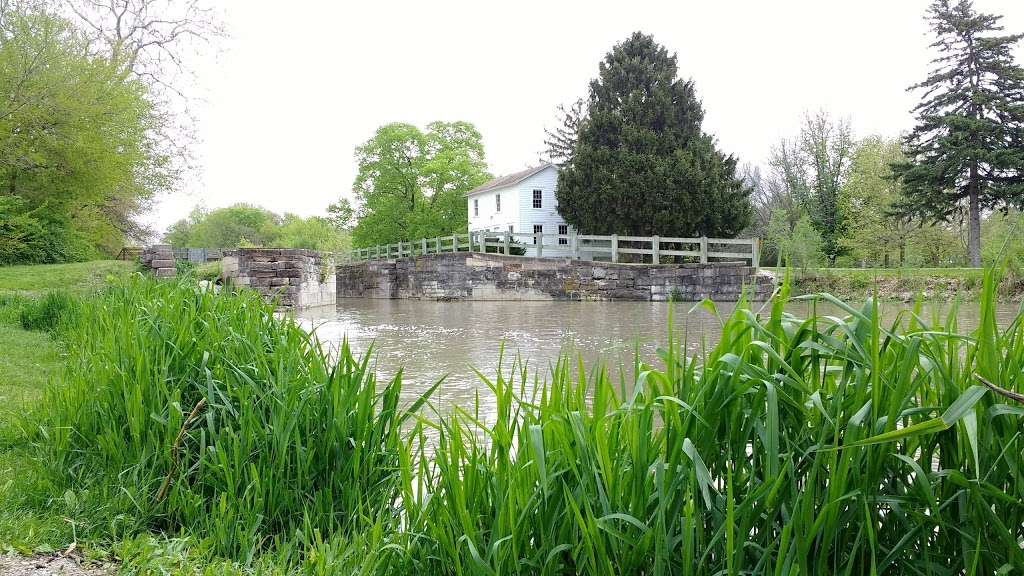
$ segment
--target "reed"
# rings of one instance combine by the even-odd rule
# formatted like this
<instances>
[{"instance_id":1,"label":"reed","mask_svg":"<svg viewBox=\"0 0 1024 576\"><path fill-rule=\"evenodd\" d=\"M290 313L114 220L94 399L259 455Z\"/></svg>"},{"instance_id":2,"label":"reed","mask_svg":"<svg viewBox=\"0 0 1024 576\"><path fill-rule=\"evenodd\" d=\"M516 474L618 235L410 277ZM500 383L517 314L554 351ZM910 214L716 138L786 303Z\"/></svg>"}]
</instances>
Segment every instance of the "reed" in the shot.
<instances>
[{"instance_id":1,"label":"reed","mask_svg":"<svg viewBox=\"0 0 1024 576\"><path fill-rule=\"evenodd\" d=\"M58 492L71 495L82 531L111 540L149 530L193 538L201 549L257 571L315 574L1007 574L1024 564L1024 406L1012 397L1024 390L1024 314L1002 330L996 325L994 280L989 272L980 304L981 324L972 334L960 332L954 309L944 318L923 314L920 304L884 325L875 302L856 308L820 294L845 312L840 316L787 314L788 282L760 312L743 302L722 321L722 341L694 357L685 353L687 336L670 333L657 358L613 372L563 356L544 373L513 357L494 376L479 375L496 400L497 411L485 412L481 401L443 413L429 407L429 392L404 409L399 404L401 377L377 383L367 355L357 360L344 344L335 360L288 318L276 318L255 294L219 295L187 285L131 279L84 307L68 337L70 360L62 381L49 388L40 415L42 446Z\"/></svg>"},{"instance_id":2,"label":"reed","mask_svg":"<svg viewBox=\"0 0 1024 576\"><path fill-rule=\"evenodd\" d=\"M495 415L472 408L439 417L437 450L407 477L405 492L410 525L405 557L422 572L444 574L1005 574L1024 565L1024 406L984 387L978 376L1007 391L1024 389L1024 316L1000 332L995 323L991 275L981 302L982 326L972 335L958 333L955 311L945 318L923 318L919 307L884 326L874 301L857 310L821 294L845 310L846 316L798 318L785 312L785 287L762 318L742 303L723 323L721 343L700 357L686 357L682 343L671 339L660 353L660 367L635 362L636 381L613 380L601 366L590 371L564 357L552 368L547 382L532 380L520 361L486 381L499 404Z\"/></svg>"},{"instance_id":3,"label":"reed","mask_svg":"<svg viewBox=\"0 0 1024 576\"><path fill-rule=\"evenodd\" d=\"M378 383L368 366L369 354L359 361L343 345L335 361L322 352L319 343L290 320L276 317L256 294L220 295L184 283L161 283L135 278L110 289L103 297L84 306L66 344L71 356L63 380L47 390L42 407L45 456L60 488L74 497L81 532L116 540L143 530L196 534L217 554L247 564L261 552L279 547L300 529L343 534L380 514L393 515L400 477L401 427L409 414L398 407L400 380Z\"/></svg>"}]
</instances>

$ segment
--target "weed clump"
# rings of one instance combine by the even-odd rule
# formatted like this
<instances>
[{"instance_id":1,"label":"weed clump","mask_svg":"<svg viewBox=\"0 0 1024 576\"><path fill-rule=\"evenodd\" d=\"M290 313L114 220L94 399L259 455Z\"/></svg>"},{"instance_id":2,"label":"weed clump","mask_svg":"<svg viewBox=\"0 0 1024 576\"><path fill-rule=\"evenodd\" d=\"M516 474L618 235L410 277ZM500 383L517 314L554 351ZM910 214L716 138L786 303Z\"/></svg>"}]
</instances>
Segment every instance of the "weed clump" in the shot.
<instances>
[{"instance_id":1,"label":"weed clump","mask_svg":"<svg viewBox=\"0 0 1024 576\"><path fill-rule=\"evenodd\" d=\"M73 319L79 308L79 301L68 293L61 291L53 291L36 300L27 299L19 308L19 323L23 329L54 332Z\"/></svg>"}]
</instances>

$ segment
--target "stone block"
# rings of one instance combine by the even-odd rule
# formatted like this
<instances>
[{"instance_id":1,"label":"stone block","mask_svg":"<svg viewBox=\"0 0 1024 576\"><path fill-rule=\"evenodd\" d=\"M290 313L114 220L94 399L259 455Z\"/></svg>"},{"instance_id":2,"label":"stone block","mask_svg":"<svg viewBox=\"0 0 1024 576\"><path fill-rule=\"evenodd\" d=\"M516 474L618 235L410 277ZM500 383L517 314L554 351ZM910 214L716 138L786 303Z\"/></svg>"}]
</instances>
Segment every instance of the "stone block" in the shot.
<instances>
[{"instance_id":1,"label":"stone block","mask_svg":"<svg viewBox=\"0 0 1024 576\"><path fill-rule=\"evenodd\" d=\"M150 262L150 266L155 269L168 268L175 268L175 261L172 259L155 259Z\"/></svg>"},{"instance_id":2,"label":"stone block","mask_svg":"<svg viewBox=\"0 0 1024 576\"><path fill-rule=\"evenodd\" d=\"M268 261L251 261L248 268L252 272L275 271L281 268L280 263Z\"/></svg>"},{"instance_id":3,"label":"stone block","mask_svg":"<svg viewBox=\"0 0 1024 576\"><path fill-rule=\"evenodd\" d=\"M158 268L154 270L154 275L159 278L176 277L176 269L172 267L169 268L165 267L163 268Z\"/></svg>"}]
</instances>

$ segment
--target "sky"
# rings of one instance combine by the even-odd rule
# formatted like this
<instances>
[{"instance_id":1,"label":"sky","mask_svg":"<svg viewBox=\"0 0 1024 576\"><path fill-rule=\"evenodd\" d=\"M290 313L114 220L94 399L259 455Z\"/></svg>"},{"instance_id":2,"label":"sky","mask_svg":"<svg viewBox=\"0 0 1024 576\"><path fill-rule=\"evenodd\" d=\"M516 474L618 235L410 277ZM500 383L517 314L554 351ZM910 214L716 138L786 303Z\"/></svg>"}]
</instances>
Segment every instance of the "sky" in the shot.
<instances>
[{"instance_id":1,"label":"sky","mask_svg":"<svg viewBox=\"0 0 1024 576\"><path fill-rule=\"evenodd\" d=\"M481 131L490 172L499 176L537 163L543 148L544 128L557 125L557 106L584 96L604 54L635 31L645 32L678 56L679 77L692 79L705 110L704 130L717 138L720 149L750 163L763 166L777 141L797 134L803 113L823 109L836 117L849 119L856 136L895 136L912 127L916 96L905 89L924 78L929 68L931 40L924 17L929 0L738 0L654 2L642 1L423 1L225 0L218 4L228 35L213 50L192 58L196 170L184 179L179 190L162 196L145 220L159 232L188 213L198 202L210 209L245 202L304 216L325 215L328 204L350 194L356 171L353 151L383 124L402 121L422 126L434 120L472 122ZM974 0L977 10L1002 14L1007 32L1024 32L1024 3L1016 0Z\"/></svg>"}]
</instances>

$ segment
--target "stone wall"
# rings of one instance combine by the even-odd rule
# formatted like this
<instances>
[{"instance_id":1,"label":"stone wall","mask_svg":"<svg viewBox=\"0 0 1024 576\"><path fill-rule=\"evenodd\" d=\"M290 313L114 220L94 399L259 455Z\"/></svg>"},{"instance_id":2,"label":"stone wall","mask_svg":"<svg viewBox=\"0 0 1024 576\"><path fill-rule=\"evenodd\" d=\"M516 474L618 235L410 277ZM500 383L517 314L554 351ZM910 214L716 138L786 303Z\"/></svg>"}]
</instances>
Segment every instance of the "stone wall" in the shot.
<instances>
[{"instance_id":1,"label":"stone wall","mask_svg":"<svg viewBox=\"0 0 1024 576\"><path fill-rule=\"evenodd\" d=\"M736 301L745 287L751 300L766 300L774 288L773 278L748 266L732 263L652 265L648 264L618 264L582 261L565 258L536 258L474 253L450 253L395 260L382 260L339 265L337 269L337 297L402 298L445 300L639 300L662 301L669 300L698 301L706 297L718 301Z\"/></svg>"},{"instance_id":2,"label":"stone wall","mask_svg":"<svg viewBox=\"0 0 1024 576\"><path fill-rule=\"evenodd\" d=\"M140 256L140 261L144 268L151 270L156 277L172 277L176 276L176 267L173 250L171 246L166 244L159 244L144 248Z\"/></svg>"},{"instance_id":3,"label":"stone wall","mask_svg":"<svg viewBox=\"0 0 1024 576\"><path fill-rule=\"evenodd\" d=\"M222 261L222 277L227 282L255 290L269 300L277 299L279 307L294 309L336 304L336 283L334 260L313 250L293 249L257 249L245 248L226 252Z\"/></svg>"}]
</instances>

